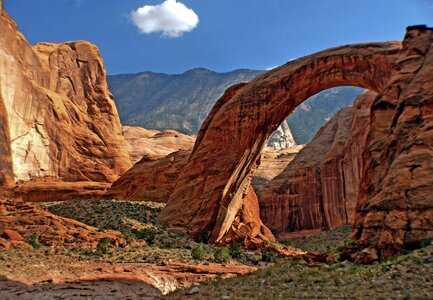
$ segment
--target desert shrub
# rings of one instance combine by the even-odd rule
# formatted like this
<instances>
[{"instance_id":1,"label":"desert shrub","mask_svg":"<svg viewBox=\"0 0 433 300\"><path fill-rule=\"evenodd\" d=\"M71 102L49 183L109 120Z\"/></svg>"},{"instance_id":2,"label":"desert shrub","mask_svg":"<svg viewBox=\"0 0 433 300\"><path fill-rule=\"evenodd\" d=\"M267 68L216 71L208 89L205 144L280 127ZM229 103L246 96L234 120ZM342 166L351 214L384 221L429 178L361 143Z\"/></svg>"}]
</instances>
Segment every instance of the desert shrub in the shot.
<instances>
[{"instance_id":1,"label":"desert shrub","mask_svg":"<svg viewBox=\"0 0 433 300\"><path fill-rule=\"evenodd\" d=\"M234 258L240 258L242 253L240 245L238 243L234 243L230 245L229 252L231 257Z\"/></svg>"},{"instance_id":2,"label":"desert shrub","mask_svg":"<svg viewBox=\"0 0 433 300\"><path fill-rule=\"evenodd\" d=\"M407 253L407 252L422 248L429 246L432 242L432 240L430 239L421 239L423 240L407 243L405 243L402 248L402 253Z\"/></svg>"},{"instance_id":3,"label":"desert shrub","mask_svg":"<svg viewBox=\"0 0 433 300\"><path fill-rule=\"evenodd\" d=\"M135 233L135 234L138 239L142 239L145 240L148 245L154 245L156 242L156 237L157 231L154 229L150 229L144 228L146 229L142 229Z\"/></svg>"},{"instance_id":4,"label":"desert shrub","mask_svg":"<svg viewBox=\"0 0 433 300\"><path fill-rule=\"evenodd\" d=\"M270 251L265 250L263 251L262 252L262 261L269 262L275 262L276 260L276 255L275 253Z\"/></svg>"},{"instance_id":5,"label":"desert shrub","mask_svg":"<svg viewBox=\"0 0 433 300\"><path fill-rule=\"evenodd\" d=\"M224 246L216 249L214 253L214 261L219 263L228 262L231 258L229 251L230 250L226 247Z\"/></svg>"},{"instance_id":6,"label":"desert shrub","mask_svg":"<svg viewBox=\"0 0 433 300\"><path fill-rule=\"evenodd\" d=\"M41 244L39 242L39 235L35 234L36 233L31 233L26 239L25 241L35 249L39 249L41 246Z\"/></svg>"},{"instance_id":7,"label":"desert shrub","mask_svg":"<svg viewBox=\"0 0 433 300\"><path fill-rule=\"evenodd\" d=\"M105 254L107 253L110 246L111 246L112 240L112 239L108 237L103 237L105 238L100 239L96 247L96 251L101 254Z\"/></svg>"},{"instance_id":8,"label":"desert shrub","mask_svg":"<svg viewBox=\"0 0 433 300\"><path fill-rule=\"evenodd\" d=\"M201 242L198 246L192 249L191 254L192 258L196 260L200 260L200 261L205 259L206 251L203 244Z\"/></svg>"}]
</instances>

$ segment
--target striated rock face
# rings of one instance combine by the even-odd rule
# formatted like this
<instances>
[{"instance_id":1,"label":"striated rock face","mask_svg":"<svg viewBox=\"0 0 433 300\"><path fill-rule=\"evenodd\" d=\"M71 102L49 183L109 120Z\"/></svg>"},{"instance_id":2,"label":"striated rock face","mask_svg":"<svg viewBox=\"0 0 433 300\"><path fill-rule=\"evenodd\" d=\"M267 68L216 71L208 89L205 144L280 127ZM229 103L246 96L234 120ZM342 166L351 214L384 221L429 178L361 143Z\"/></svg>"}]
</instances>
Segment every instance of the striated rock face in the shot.
<instances>
[{"instance_id":1,"label":"striated rock face","mask_svg":"<svg viewBox=\"0 0 433 300\"><path fill-rule=\"evenodd\" d=\"M162 131L154 130L149 130L141 127L131 126L123 126L123 134L127 142L130 156L133 163L140 161L142 157L162 158L173 152L180 150L188 150L192 149L195 141L195 138L178 132L173 130L166 130Z\"/></svg>"},{"instance_id":2,"label":"striated rock face","mask_svg":"<svg viewBox=\"0 0 433 300\"><path fill-rule=\"evenodd\" d=\"M249 186L255 170L260 162L260 153L271 134L295 107L312 95L324 89L340 85L356 85L380 92L387 82L402 45L396 41L384 43L369 43L344 46L327 50L292 61L268 72L247 83L237 85L230 88L216 104L202 126L189 161L181 173L174 191L158 220L169 227L186 231L193 236L205 231L211 232L209 241L220 242L227 233L238 216L243 220L243 205L248 202ZM256 238L255 234L266 230L250 228L251 237Z\"/></svg>"},{"instance_id":3,"label":"striated rock face","mask_svg":"<svg viewBox=\"0 0 433 300\"><path fill-rule=\"evenodd\" d=\"M2 33L0 37L0 88L2 105L6 108L11 144L14 180L28 180L35 177L52 176L68 181L88 180L93 181L113 181L131 165L115 104L107 86L105 69L99 52L96 46L87 42L73 42L61 44L43 43L31 46L17 29L16 24L4 11L0 18L0 26Z\"/></svg>"},{"instance_id":4,"label":"striated rock face","mask_svg":"<svg viewBox=\"0 0 433 300\"><path fill-rule=\"evenodd\" d=\"M12 155L10 145L10 139L8 121L8 115L5 107L1 97L1 90L0 93L0 194L2 189L9 186L13 183Z\"/></svg>"},{"instance_id":5,"label":"striated rock face","mask_svg":"<svg viewBox=\"0 0 433 300\"><path fill-rule=\"evenodd\" d=\"M166 203L175 188L176 181L181 171L186 164L192 151L190 150L182 150L170 154L164 158L157 157L145 156L129 170L113 183L111 187L104 198L127 200L149 201Z\"/></svg>"},{"instance_id":6,"label":"striated rock face","mask_svg":"<svg viewBox=\"0 0 433 300\"><path fill-rule=\"evenodd\" d=\"M402 245L413 245L424 239L433 239L433 29L421 26L409 27L403 43L403 48L396 62L396 66L388 83L381 94L375 100L371 109L371 125L368 131L367 144L363 152L364 170L364 177L361 182L358 201L354 235L358 240L358 248L364 249L362 259L367 261L388 256L399 250Z\"/></svg>"},{"instance_id":7,"label":"striated rock face","mask_svg":"<svg viewBox=\"0 0 433 300\"><path fill-rule=\"evenodd\" d=\"M282 235L293 232L304 231L312 231L324 229L331 229L347 223L353 223L359 184L362 172L360 149L364 147L368 123L368 109L374 99L375 93L368 92L359 97L353 107L345 108L335 115L316 135L312 142L303 148L290 164L275 178L266 185L257 190L260 201L261 216L264 223L275 233Z\"/></svg>"}]
</instances>

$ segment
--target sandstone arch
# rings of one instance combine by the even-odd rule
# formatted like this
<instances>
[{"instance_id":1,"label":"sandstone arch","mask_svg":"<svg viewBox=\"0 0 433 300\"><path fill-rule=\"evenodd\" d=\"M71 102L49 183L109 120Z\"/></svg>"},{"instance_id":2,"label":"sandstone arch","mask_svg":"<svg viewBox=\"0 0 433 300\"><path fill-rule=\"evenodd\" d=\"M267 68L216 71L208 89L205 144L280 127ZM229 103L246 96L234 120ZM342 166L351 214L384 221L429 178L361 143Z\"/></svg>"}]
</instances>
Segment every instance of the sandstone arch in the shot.
<instances>
[{"instance_id":1,"label":"sandstone arch","mask_svg":"<svg viewBox=\"0 0 433 300\"><path fill-rule=\"evenodd\" d=\"M218 101L201 127L193 152L188 163L178 179L176 188L167 205L160 215L158 220L172 228L186 230L189 234L197 236L204 232L210 232L210 242L224 242L223 238L232 230L240 238L251 237L272 238L272 233L259 221L257 199L254 192L250 187L250 181L259 161L262 148L270 135L291 111L309 97L327 88L344 85L360 86L378 92L382 90L389 78L401 46L400 42L385 42L348 45L327 50L289 62L258 77L250 82L237 85L227 90L224 96Z\"/></svg>"}]
</instances>

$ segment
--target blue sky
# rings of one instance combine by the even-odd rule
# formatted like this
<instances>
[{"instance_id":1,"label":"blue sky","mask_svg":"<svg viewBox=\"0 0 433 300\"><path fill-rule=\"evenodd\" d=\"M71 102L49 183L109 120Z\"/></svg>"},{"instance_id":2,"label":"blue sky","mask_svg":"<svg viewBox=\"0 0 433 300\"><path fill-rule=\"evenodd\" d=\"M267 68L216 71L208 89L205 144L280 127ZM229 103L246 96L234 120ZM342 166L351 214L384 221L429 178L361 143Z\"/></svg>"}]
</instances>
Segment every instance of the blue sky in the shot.
<instances>
[{"instance_id":1,"label":"blue sky","mask_svg":"<svg viewBox=\"0 0 433 300\"><path fill-rule=\"evenodd\" d=\"M433 27L433 0L365 0L359 1L337 0L180 0L182 12L186 19L179 20L165 19L160 22L167 29L158 32L155 23L160 15L155 7L165 1L111 0L4 0L5 9L19 23L19 28L32 44L42 41L59 42L74 40L87 40L97 44L102 54L109 74L130 73L145 71L180 73L195 67L204 67L221 72L240 68L263 69L279 65L291 59L331 47L354 42L392 40L402 40L407 25L425 24ZM134 23L131 13L144 5L149 6L140 13ZM141 24L142 31L149 33L141 33L136 24Z\"/></svg>"}]
</instances>

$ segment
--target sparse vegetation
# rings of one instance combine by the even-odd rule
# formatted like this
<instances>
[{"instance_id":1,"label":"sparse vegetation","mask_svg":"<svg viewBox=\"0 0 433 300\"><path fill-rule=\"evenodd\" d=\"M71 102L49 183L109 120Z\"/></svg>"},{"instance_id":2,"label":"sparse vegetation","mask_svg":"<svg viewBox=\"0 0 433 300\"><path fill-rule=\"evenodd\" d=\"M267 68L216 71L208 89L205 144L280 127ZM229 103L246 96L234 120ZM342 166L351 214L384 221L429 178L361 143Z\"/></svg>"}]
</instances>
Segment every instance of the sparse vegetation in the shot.
<instances>
[{"instance_id":1,"label":"sparse vegetation","mask_svg":"<svg viewBox=\"0 0 433 300\"><path fill-rule=\"evenodd\" d=\"M39 236L37 234L33 233L29 234L25 240L26 242L27 243L33 247L34 249L38 249L41 248L41 244L39 242Z\"/></svg>"},{"instance_id":2,"label":"sparse vegetation","mask_svg":"<svg viewBox=\"0 0 433 300\"><path fill-rule=\"evenodd\" d=\"M201 242L198 246L193 249L192 248L191 254L192 258L196 260L200 260L200 261L204 260L206 255L206 251L202 243Z\"/></svg>"},{"instance_id":3,"label":"sparse vegetation","mask_svg":"<svg viewBox=\"0 0 433 300\"><path fill-rule=\"evenodd\" d=\"M97 253L104 254L106 254L112 243L112 239L108 237L103 237L98 243L96 247L96 249Z\"/></svg>"},{"instance_id":4,"label":"sparse vegetation","mask_svg":"<svg viewBox=\"0 0 433 300\"><path fill-rule=\"evenodd\" d=\"M232 257L230 255L229 250L227 247L223 246L215 249L214 256L214 261L220 263L225 263L231 260Z\"/></svg>"}]
</instances>

